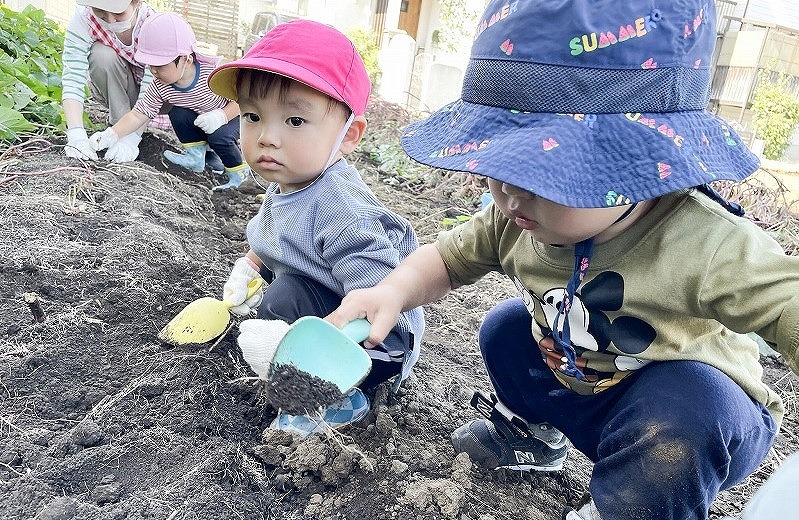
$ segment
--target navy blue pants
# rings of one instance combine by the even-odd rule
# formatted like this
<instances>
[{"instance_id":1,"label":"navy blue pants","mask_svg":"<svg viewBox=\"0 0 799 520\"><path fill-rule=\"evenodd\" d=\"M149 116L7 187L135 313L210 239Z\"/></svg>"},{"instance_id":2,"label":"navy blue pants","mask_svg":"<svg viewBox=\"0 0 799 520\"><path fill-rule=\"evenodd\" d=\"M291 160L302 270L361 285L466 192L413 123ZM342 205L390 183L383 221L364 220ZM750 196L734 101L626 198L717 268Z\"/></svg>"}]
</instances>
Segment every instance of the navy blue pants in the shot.
<instances>
[{"instance_id":1,"label":"navy blue pants","mask_svg":"<svg viewBox=\"0 0 799 520\"><path fill-rule=\"evenodd\" d=\"M342 297L333 291L312 279L298 275L283 274L272 279L264 294L264 298L258 308L258 318L270 320L278 319L291 323L303 316L325 317L341 304ZM406 353L410 351L412 340L408 332L404 332L395 327L382 344L387 347L378 346L367 351L372 359L372 369L365 379L359 386L362 390L368 390L401 373L403 357L388 356L387 351L400 351ZM261 275L269 281L268 272Z\"/></svg>"},{"instance_id":2,"label":"navy blue pants","mask_svg":"<svg viewBox=\"0 0 799 520\"><path fill-rule=\"evenodd\" d=\"M689 361L653 362L598 395L584 396L567 389L557 381L544 362L531 332L531 317L520 298L501 302L487 314L479 334L479 343L491 382L499 400L530 423L548 422L563 432L575 447L595 463L590 484L592 496L602 517L609 520L682 520L707 519L709 506L719 492L736 484L753 472L765 458L776 434L776 425L764 406L754 401L734 382L722 372L706 364Z\"/></svg>"},{"instance_id":3,"label":"navy blue pants","mask_svg":"<svg viewBox=\"0 0 799 520\"><path fill-rule=\"evenodd\" d=\"M209 135L193 123L199 114L191 110L181 107L173 106L168 113L172 126L178 139L182 143L192 143L206 141L208 145L220 158L225 167L232 168L239 166L243 163L241 152L238 143L240 131L239 115Z\"/></svg>"}]
</instances>

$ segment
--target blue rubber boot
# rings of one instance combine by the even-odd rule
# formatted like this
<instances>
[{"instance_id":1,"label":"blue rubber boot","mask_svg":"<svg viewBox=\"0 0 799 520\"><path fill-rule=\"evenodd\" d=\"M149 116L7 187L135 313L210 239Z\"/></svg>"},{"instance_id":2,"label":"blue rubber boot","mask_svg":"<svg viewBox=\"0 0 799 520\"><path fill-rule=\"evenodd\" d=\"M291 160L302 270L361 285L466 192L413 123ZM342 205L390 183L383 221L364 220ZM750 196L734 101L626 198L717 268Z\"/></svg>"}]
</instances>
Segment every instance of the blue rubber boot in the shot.
<instances>
[{"instance_id":1,"label":"blue rubber boot","mask_svg":"<svg viewBox=\"0 0 799 520\"><path fill-rule=\"evenodd\" d=\"M324 408L308 415L293 415L280 412L268 428L287 431L298 437L303 439L317 432L328 432L357 422L364 418L370 411L370 403L368 398L359 388L354 388L346 394L342 400L331 404Z\"/></svg>"},{"instance_id":2,"label":"blue rubber boot","mask_svg":"<svg viewBox=\"0 0 799 520\"><path fill-rule=\"evenodd\" d=\"M238 187L247 177L250 173L250 169L246 163L232 168L225 168L224 171L228 179L228 183L213 187L211 191L221 190Z\"/></svg>"},{"instance_id":3,"label":"blue rubber boot","mask_svg":"<svg viewBox=\"0 0 799 520\"><path fill-rule=\"evenodd\" d=\"M195 172L201 172L205 169L206 142L187 143L183 143L185 153L181 154L168 150L164 151L163 155L165 159L174 164Z\"/></svg>"},{"instance_id":4,"label":"blue rubber boot","mask_svg":"<svg viewBox=\"0 0 799 520\"><path fill-rule=\"evenodd\" d=\"M206 166L210 169L212 173L221 175L224 171L225 167L220 157L212 149L208 148L207 149L205 157L205 162Z\"/></svg>"}]
</instances>

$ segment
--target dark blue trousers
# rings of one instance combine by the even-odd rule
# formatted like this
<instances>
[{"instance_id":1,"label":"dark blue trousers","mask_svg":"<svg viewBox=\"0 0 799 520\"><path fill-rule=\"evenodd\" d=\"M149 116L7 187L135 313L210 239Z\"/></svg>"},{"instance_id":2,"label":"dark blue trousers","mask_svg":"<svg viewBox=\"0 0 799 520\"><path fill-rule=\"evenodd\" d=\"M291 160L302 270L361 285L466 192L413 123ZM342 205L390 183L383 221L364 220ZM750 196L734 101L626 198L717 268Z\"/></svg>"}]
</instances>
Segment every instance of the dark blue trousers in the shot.
<instances>
[{"instance_id":1,"label":"dark blue trousers","mask_svg":"<svg viewBox=\"0 0 799 520\"><path fill-rule=\"evenodd\" d=\"M243 163L241 152L238 143L240 131L240 116L236 117L209 135L195 125L194 121L199 114L191 110L181 107L173 106L168 113L172 126L178 139L182 143L190 143L206 141L208 145L221 159L225 167L232 168L239 166Z\"/></svg>"},{"instance_id":2,"label":"dark blue trousers","mask_svg":"<svg viewBox=\"0 0 799 520\"><path fill-rule=\"evenodd\" d=\"M598 395L584 396L567 389L557 381L544 362L531 332L531 317L520 298L500 303L488 313L479 333L479 343L491 382L499 400L530 423L548 422L563 432L575 447L595 463L589 489L602 518L610 520L682 520L707 519L709 506L719 492L738 483L754 471L765 458L776 434L776 425L764 406L754 401L734 382L722 372L706 364L689 361L653 362Z\"/></svg>"},{"instance_id":3,"label":"dark blue trousers","mask_svg":"<svg viewBox=\"0 0 799 520\"><path fill-rule=\"evenodd\" d=\"M341 304L342 297L333 291L312 279L298 275L283 274L274 278L264 292L264 298L258 308L258 318L270 320L278 319L291 323L303 316L325 317ZM372 360L372 369L365 379L359 386L362 390L368 390L401 373L403 358L376 359L375 353L370 353ZM395 327L383 343L387 348L379 346L369 350L379 350L382 358L390 358L386 351L401 351L406 353L410 351L412 339L408 332L404 332ZM269 273L263 273L264 278L268 280Z\"/></svg>"}]
</instances>

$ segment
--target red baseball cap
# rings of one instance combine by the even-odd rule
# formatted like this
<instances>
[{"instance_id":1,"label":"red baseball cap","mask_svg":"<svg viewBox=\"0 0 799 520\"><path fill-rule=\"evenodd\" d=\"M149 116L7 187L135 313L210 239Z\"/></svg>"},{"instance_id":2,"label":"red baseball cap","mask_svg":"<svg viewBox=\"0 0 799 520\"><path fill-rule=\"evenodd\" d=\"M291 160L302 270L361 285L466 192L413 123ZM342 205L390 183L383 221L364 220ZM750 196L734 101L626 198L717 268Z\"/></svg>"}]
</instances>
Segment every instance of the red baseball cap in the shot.
<instances>
[{"instance_id":1,"label":"red baseball cap","mask_svg":"<svg viewBox=\"0 0 799 520\"><path fill-rule=\"evenodd\" d=\"M371 83L360 55L350 40L342 33L331 26L314 21L301 19L287 22L278 25L264 35L241 59L221 65L214 70L209 78L209 86L213 92L228 99L237 100L236 79L239 69L251 69L271 72L300 82L346 104L356 116L364 115L371 89Z\"/></svg>"}]
</instances>

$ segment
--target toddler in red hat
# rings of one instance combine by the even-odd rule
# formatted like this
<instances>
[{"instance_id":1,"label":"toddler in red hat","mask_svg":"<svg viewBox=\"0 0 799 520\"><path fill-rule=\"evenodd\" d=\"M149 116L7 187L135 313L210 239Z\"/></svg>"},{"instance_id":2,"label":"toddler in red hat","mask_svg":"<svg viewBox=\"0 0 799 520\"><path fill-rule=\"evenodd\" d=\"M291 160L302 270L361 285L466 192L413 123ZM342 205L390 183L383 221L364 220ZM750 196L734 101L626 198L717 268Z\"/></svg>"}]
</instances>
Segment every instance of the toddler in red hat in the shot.
<instances>
[{"instance_id":1,"label":"toddler in red hat","mask_svg":"<svg viewBox=\"0 0 799 520\"><path fill-rule=\"evenodd\" d=\"M243 321L238 341L245 353L268 348L271 319L291 323L303 316L327 316L350 290L375 285L418 246L417 236L407 220L384 208L344 156L356 148L366 129L365 111L372 84L353 42L333 27L304 19L280 24L265 35L241 59L218 67L209 78L210 88L219 95L238 101L241 113L241 148L256 180L264 182L265 198L259 213L247 224L248 253L236 261L223 291L225 299L233 303L232 312L244 316L257 308L257 319ZM319 413L310 409L307 416L279 413L272 426L304 437L316 431L343 426L363 418L369 411L369 400L363 392L393 377L395 389L407 375L418 356L424 321L421 308L406 310L381 344L368 349L373 367L361 385ZM247 284L259 275L271 283L263 292L247 298Z\"/></svg>"},{"instance_id":2,"label":"toddler in red hat","mask_svg":"<svg viewBox=\"0 0 799 520\"><path fill-rule=\"evenodd\" d=\"M239 186L249 173L238 146L239 130L238 105L229 99L214 93L208 88L207 79L219 61L216 57L206 56L198 52L196 37L190 25L178 13L166 12L152 15L142 26L135 55L137 61L148 66L154 78L133 108L110 128L92 135L90 141L95 151L109 148L104 158L117 162L133 160L136 154L121 154L113 152L125 143L127 136L141 133L150 120L166 107L174 131L184 148L183 154L165 150L163 157L172 163L196 172L204 171L207 155L212 170L226 174L227 182L211 189L223 189Z\"/></svg>"}]
</instances>

